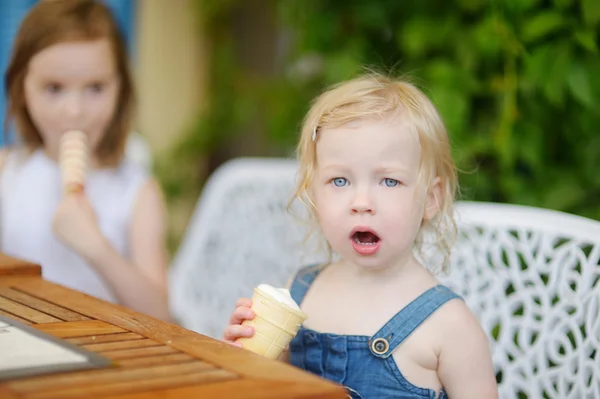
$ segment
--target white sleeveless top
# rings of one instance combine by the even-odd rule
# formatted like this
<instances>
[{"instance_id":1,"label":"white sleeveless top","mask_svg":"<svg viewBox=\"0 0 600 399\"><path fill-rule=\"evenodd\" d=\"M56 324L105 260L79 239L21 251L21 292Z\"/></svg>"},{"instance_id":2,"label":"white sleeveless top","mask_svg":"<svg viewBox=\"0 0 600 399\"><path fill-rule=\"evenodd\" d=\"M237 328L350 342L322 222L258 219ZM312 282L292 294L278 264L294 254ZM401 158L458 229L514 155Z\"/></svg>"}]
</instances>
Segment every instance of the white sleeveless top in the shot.
<instances>
[{"instance_id":1,"label":"white sleeveless top","mask_svg":"<svg viewBox=\"0 0 600 399\"><path fill-rule=\"evenodd\" d=\"M41 264L44 278L48 280L111 302L117 301L113 292L95 269L60 241L52 232L52 221L62 196L60 173L57 163L47 157L41 149L29 155L19 151L9 151L0 176L0 221L1 225L0 250L8 255ZM119 253L127 259L129 255L128 240L134 205L141 188L148 178L147 172L141 167L130 160L124 160L118 168L90 171L86 179L86 194L96 214L100 230Z\"/></svg>"}]
</instances>

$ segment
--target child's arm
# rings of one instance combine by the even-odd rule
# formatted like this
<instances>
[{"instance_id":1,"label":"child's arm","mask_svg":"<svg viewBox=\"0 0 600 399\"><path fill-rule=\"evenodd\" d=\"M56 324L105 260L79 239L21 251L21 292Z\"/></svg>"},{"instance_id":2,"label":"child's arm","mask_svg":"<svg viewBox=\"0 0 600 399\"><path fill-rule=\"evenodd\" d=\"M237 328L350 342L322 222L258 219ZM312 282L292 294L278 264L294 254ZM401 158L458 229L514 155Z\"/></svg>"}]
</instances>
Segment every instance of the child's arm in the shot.
<instances>
[{"instance_id":1,"label":"child's arm","mask_svg":"<svg viewBox=\"0 0 600 399\"><path fill-rule=\"evenodd\" d=\"M168 261L164 239L166 213L163 199L159 188L155 181L151 180L144 185L134 206L134 214L129 233L130 239L129 247L131 258L127 260L123 258L99 230L93 209L84 195L70 195L65 198L57 211L54 222L54 230L64 242L89 261L106 280L121 303L125 306L167 321L171 320L168 309L166 279L166 269Z\"/></svg>"},{"instance_id":2,"label":"child's arm","mask_svg":"<svg viewBox=\"0 0 600 399\"><path fill-rule=\"evenodd\" d=\"M498 398L498 393L488 339L475 317L462 301L453 301L446 306L452 306L451 310L447 308L444 316L448 317L447 323L451 328L444 329L439 358L438 375L450 399L458 398L465 399L478 399L482 398L491 399Z\"/></svg>"}]
</instances>

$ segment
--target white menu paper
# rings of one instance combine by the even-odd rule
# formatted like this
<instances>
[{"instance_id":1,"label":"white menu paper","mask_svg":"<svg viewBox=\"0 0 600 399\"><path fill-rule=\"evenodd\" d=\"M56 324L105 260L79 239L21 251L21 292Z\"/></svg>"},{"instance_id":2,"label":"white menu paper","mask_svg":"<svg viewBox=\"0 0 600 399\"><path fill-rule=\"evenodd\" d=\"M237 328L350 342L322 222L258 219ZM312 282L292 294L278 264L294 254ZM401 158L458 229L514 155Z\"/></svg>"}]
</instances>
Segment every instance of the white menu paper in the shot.
<instances>
[{"instance_id":1,"label":"white menu paper","mask_svg":"<svg viewBox=\"0 0 600 399\"><path fill-rule=\"evenodd\" d=\"M35 336L16 327L0 321L0 371L41 366L48 366L58 364L81 363L87 362L87 358L81 355L54 343Z\"/></svg>"},{"instance_id":2,"label":"white menu paper","mask_svg":"<svg viewBox=\"0 0 600 399\"><path fill-rule=\"evenodd\" d=\"M0 316L0 380L24 376L29 376L54 372L84 369L109 365L110 361L67 342L51 336L19 322Z\"/></svg>"}]
</instances>

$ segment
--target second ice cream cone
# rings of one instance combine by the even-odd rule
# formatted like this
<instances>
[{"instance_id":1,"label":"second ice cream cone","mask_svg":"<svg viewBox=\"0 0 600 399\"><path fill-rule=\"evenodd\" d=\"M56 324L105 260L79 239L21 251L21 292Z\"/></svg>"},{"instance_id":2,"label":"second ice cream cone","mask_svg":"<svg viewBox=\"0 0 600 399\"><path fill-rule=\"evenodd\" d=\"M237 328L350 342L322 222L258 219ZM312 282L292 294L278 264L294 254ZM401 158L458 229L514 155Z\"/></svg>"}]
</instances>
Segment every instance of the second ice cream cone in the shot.
<instances>
[{"instance_id":1,"label":"second ice cream cone","mask_svg":"<svg viewBox=\"0 0 600 399\"><path fill-rule=\"evenodd\" d=\"M89 159L89 145L87 135L83 132L76 130L72 130L64 133L60 139L59 160L63 190L65 194L84 191L84 189Z\"/></svg>"}]
</instances>

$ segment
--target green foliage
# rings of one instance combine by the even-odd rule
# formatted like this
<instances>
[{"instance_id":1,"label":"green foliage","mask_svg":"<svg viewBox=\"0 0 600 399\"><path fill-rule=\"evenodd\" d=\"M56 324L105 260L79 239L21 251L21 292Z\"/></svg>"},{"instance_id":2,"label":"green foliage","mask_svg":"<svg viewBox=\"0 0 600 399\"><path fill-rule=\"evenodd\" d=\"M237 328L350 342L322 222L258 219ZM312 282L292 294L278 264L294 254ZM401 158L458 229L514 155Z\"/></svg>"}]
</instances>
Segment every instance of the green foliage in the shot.
<instances>
[{"instance_id":1,"label":"green foliage","mask_svg":"<svg viewBox=\"0 0 600 399\"><path fill-rule=\"evenodd\" d=\"M211 78L211 102L192 135L202 135L204 139L191 139L184 144L190 153L210 153L227 147L230 141L246 133L246 125L257 122L264 135L263 155L288 156L294 148L300 123L312 99L328 85L352 77L366 66L380 71L407 74L430 96L444 117L455 148L455 158L461 170L463 199L517 203L555 209L600 219L600 61L598 43L600 32L600 0L435 0L409 1L387 0L272 0L277 22L293 39L283 73L273 77L256 76L240 66L233 52L232 36L227 29L227 15L240 1L198 0L201 9L208 10L214 50Z\"/></svg>"}]
</instances>

